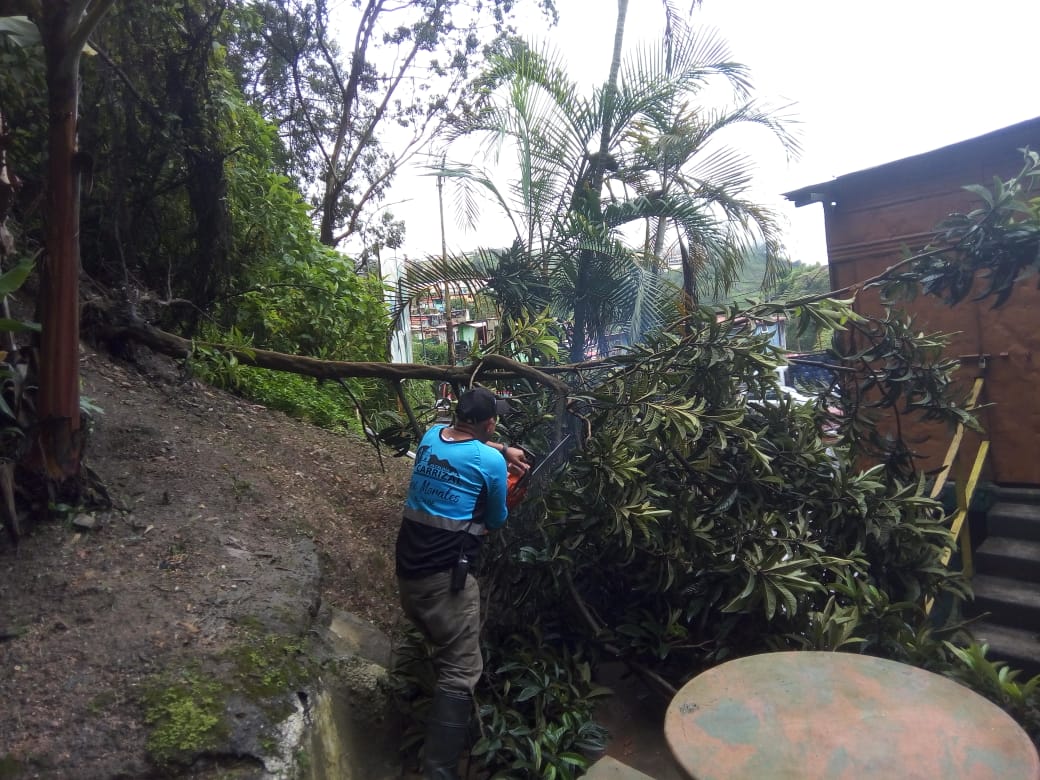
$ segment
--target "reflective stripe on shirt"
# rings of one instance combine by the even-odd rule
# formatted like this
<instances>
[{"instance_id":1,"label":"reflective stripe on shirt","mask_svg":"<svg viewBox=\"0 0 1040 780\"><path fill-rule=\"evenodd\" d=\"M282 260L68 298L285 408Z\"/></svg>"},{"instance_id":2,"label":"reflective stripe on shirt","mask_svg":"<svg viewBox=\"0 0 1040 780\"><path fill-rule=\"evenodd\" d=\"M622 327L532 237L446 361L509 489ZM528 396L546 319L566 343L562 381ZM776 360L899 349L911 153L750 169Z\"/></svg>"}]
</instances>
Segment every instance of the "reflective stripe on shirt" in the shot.
<instances>
[{"instance_id":1,"label":"reflective stripe on shirt","mask_svg":"<svg viewBox=\"0 0 1040 780\"><path fill-rule=\"evenodd\" d=\"M456 532L465 532L475 536L482 536L488 533L487 529L482 523L465 522L439 516L409 507L405 507L403 514L405 518L414 522L442 530Z\"/></svg>"}]
</instances>

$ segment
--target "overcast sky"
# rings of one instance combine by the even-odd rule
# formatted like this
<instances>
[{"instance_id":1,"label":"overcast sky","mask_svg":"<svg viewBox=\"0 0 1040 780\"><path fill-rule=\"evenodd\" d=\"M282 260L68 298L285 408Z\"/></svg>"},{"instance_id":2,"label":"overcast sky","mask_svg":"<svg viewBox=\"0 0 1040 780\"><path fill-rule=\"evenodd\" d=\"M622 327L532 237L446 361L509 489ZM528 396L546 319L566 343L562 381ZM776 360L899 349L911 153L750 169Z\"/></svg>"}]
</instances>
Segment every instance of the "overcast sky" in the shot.
<instances>
[{"instance_id":1,"label":"overcast sky","mask_svg":"<svg viewBox=\"0 0 1040 780\"><path fill-rule=\"evenodd\" d=\"M1040 115L1040 93L1036 89L1036 35L1040 27L1040 0L875 0L869 3L840 0L704 0L692 23L716 27L730 44L734 60L749 65L757 97L775 104L792 104L787 113L796 118L803 151L799 160L788 162L776 142L764 137L742 140L760 166L754 197L780 210L792 259L818 263L826 261L822 208L815 204L795 210L780 193L960 141ZM559 27L546 33L544 24L531 34L550 39L569 58L577 81L591 85L605 80L616 13L614 0L556 0L561 14ZM392 199L408 198L391 209L409 225L404 253L413 258L440 250L434 180L405 177ZM626 44L660 34L663 27L661 0L630 0ZM448 216L448 249L464 249L492 238L462 232ZM685 9L689 0L674 0Z\"/></svg>"}]
</instances>

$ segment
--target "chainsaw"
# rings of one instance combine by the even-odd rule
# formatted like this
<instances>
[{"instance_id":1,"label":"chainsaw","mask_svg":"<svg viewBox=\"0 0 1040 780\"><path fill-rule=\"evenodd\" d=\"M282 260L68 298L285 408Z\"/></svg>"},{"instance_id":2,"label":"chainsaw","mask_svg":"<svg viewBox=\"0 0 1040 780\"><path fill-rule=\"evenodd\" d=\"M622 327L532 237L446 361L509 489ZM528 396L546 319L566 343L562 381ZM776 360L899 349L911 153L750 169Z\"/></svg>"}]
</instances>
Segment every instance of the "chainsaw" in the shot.
<instances>
[{"instance_id":1,"label":"chainsaw","mask_svg":"<svg viewBox=\"0 0 1040 780\"><path fill-rule=\"evenodd\" d=\"M522 473L510 472L508 476L506 506L511 510L522 502L535 476L547 466L568 442L571 438L571 434L567 434L547 455L526 471ZM521 446L529 460L534 460L535 458L532 452L526 448Z\"/></svg>"}]
</instances>

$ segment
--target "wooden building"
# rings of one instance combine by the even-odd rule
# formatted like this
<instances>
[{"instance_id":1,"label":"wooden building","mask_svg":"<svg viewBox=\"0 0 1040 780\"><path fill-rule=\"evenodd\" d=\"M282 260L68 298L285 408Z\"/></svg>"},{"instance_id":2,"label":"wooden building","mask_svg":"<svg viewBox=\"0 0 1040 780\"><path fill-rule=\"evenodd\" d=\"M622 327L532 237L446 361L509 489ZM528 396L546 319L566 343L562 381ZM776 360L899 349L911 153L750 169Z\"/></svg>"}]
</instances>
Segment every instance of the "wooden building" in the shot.
<instances>
[{"instance_id":1,"label":"wooden building","mask_svg":"<svg viewBox=\"0 0 1040 780\"><path fill-rule=\"evenodd\" d=\"M967 212L979 206L978 198L962 189L968 184L990 184L995 176L1007 179L1021 171L1024 148L1040 151L1040 117L981 136L784 194L798 206L820 203L824 209L831 284L834 290L877 275L903 258L902 248L919 249L931 241L936 225L951 212ZM961 360L961 377L968 382L979 374L985 375L982 420L990 440L989 479L1000 485L1040 485L1040 291L1035 277L1020 281L1010 300L999 309L992 309L992 300L976 302L969 299L952 308L931 297L919 297L908 305L919 331L953 333L947 353ZM909 439L922 457L922 468L938 469L952 433L938 426L918 426L909 432ZM881 307L876 294L860 296L857 310L879 314Z\"/></svg>"}]
</instances>

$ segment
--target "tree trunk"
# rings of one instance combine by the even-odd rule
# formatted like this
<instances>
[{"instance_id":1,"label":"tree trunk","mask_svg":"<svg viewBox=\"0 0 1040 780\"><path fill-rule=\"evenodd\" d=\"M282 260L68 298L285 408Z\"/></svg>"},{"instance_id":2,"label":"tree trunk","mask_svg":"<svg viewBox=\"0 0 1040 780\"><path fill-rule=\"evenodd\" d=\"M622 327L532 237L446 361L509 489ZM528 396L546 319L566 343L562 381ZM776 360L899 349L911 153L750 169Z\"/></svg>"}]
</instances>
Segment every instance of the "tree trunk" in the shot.
<instances>
[{"instance_id":1,"label":"tree trunk","mask_svg":"<svg viewBox=\"0 0 1040 780\"><path fill-rule=\"evenodd\" d=\"M202 16L185 6L184 23L192 59L186 62L174 57L167 65L168 88L170 96L176 96L184 135L188 198L195 222L192 262L181 280L195 306L186 325L190 336L197 331L201 309L207 309L219 294L231 274L231 217L228 210L228 180L226 170L226 145L216 127L218 109L209 80L210 69L208 62L214 39L214 20Z\"/></svg>"},{"instance_id":2,"label":"tree trunk","mask_svg":"<svg viewBox=\"0 0 1040 780\"><path fill-rule=\"evenodd\" d=\"M365 69L368 46L379 17L383 10L383 0L368 0L360 20L352 54L350 72L343 90L343 104L335 141L326 162L327 168L323 190L319 231L319 239L322 244L335 248L337 242L335 233L341 210L340 200L347 183L349 168L340 173L340 168L350 145L358 109L359 86Z\"/></svg>"},{"instance_id":3,"label":"tree trunk","mask_svg":"<svg viewBox=\"0 0 1040 780\"><path fill-rule=\"evenodd\" d=\"M87 38L115 0L42 0L37 21L45 53L49 127L47 141L48 150L45 251L41 267L39 306L41 328L39 356L38 433L28 461L54 482L66 483L79 477L82 448L79 379L80 158L76 143L80 58Z\"/></svg>"},{"instance_id":4,"label":"tree trunk","mask_svg":"<svg viewBox=\"0 0 1040 780\"><path fill-rule=\"evenodd\" d=\"M194 334L198 329L199 310L208 308L221 291L231 273L231 219L228 210L228 185L223 155L209 147L197 147L188 151L186 155L188 174L187 188L190 204L195 220L195 244L191 278L186 280L190 299L197 304L187 325L189 334ZM207 135L198 128L186 128L189 138Z\"/></svg>"},{"instance_id":5,"label":"tree trunk","mask_svg":"<svg viewBox=\"0 0 1040 780\"><path fill-rule=\"evenodd\" d=\"M561 398L567 398L570 393L569 385L563 380L555 378L555 374L564 374L573 369L566 367L537 367L494 354L484 356L479 362L456 366L370 362L331 361L252 348L242 349L228 345L206 344L234 356L243 365L308 376L325 381L347 378L374 378L395 382L409 379L448 382L455 386L467 386L477 377L502 381L522 379L549 388ZM178 358L187 358L195 347L192 341L158 329L139 319L128 318L122 310L117 317L111 302L95 301L91 305L101 319L94 334L110 341L131 339L163 354Z\"/></svg>"},{"instance_id":6,"label":"tree trunk","mask_svg":"<svg viewBox=\"0 0 1040 780\"><path fill-rule=\"evenodd\" d=\"M447 357L449 365L456 365L452 312L449 287L446 277L443 283L443 293L445 325L445 336L448 348ZM446 271L447 259L447 250L443 198L443 177L438 176L437 181L441 242L441 259ZM444 158L440 164L444 167Z\"/></svg>"},{"instance_id":7,"label":"tree trunk","mask_svg":"<svg viewBox=\"0 0 1040 780\"><path fill-rule=\"evenodd\" d=\"M609 138L612 131L613 111L622 54L624 33L628 7L628 0L618 0L618 13L615 30L615 35L610 70L604 97L605 101L605 107L599 151L601 155L606 155L609 149Z\"/></svg>"},{"instance_id":8,"label":"tree trunk","mask_svg":"<svg viewBox=\"0 0 1040 780\"><path fill-rule=\"evenodd\" d=\"M696 248L689 245L680 237L679 246L682 264L683 280L683 295L682 304L687 312L699 304L699 293L697 287L697 264L695 254Z\"/></svg>"},{"instance_id":9,"label":"tree trunk","mask_svg":"<svg viewBox=\"0 0 1040 780\"><path fill-rule=\"evenodd\" d=\"M64 3L44 3L41 31L45 47L49 126L48 134L47 203L45 237L46 250L42 262L39 306L41 321L38 412L40 427L35 458L49 478L61 482L78 477L82 447L79 405L79 251L80 181L76 156L80 49L71 46L75 24Z\"/></svg>"},{"instance_id":10,"label":"tree trunk","mask_svg":"<svg viewBox=\"0 0 1040 780\"><path fill-rule=\"evenodd\" d=\"M604 93L603 123L600 129L600 143L598 152L590 163L586 176L577 183L572 204L585 203L589 212L587 216L599 223L601 217L599 205L606 169L606 164L613 125L614 105L622 53L624 32L629 0L618 0L618 12L610 70ZM586 297L594 260L591 250L582 250L579 256L570 357L571 362L579 362L585 359L585 348L589 335L591 320L591 301Z\"/></svg>"}]
</instances>

